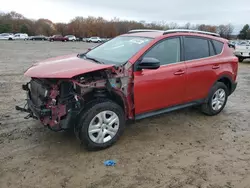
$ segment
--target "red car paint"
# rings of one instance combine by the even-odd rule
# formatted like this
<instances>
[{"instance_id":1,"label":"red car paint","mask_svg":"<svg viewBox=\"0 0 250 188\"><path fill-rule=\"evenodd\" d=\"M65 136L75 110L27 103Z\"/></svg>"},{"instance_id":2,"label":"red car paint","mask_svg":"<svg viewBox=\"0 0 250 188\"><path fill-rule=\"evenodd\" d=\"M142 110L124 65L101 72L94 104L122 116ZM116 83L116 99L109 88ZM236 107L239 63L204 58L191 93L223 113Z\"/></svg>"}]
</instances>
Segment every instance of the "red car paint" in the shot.
<instances>
[{"instance_id":1,"label":"red car paint","mask_svg":"<svg viewBox=\"0 0 250 188\"><path fill-rule=\"evenodd\" d=\"M36 64L24 74L29 77L38 78L65 79L77 85L81 88L81 92L85 93L85 89L92 88L106 88L109 82L116 79L123 80L121 88L119 85L112 86L112 91L122 99L127 119L134 119L136 115L154 111L189 102L196 100L205 99L214 83L223 76L232 80L232 82L236 82L238 67L238 60L233 54L227 45L227 40L220 38L201 34L187 33L176 33L163 35L158 32L144 32L140 33L125 34L124 36L135 36L150 37L154 39L131 58L125 66L115 67L112 65L99 64L86 60L78 58L76 54L72 55L49 59L45 61ZM143 54L155 44L159 41L169 37L176 36L194 36L203 37L220 41L224 43L223 52L217 55L206 58L170 64L166 66L162 66L155 70L146 70L134 71L134 65ZM83 75L87 73L92 73L98 71L108 71L108 80L103 78L97 81L91 80L87 82L73 79L76 75ZM61 117L65 115L65 106L60 105L52 108L53 117L49 120L42 121L52 126L56 125ZM76 98L82 99L80 93ZM47 106L50 106L50 100Z\"/></svg>"},{"instance_id":2,"label":"red car paint","mask_svg":"<svg viewBox=\"0 0 250 188\"><path fill-rule=\"evenodd\" d=\"M25 72L25 76L31 77L42 78L71 78L74 76L85 73L99 70L108 68L113 67L113 65L109 65L99 64L86 60L77 57L77 53L72 55L53 58L35 64Z\"/></svg>"},{"instance_id":3,"label":"red car paint","mask_svg":"<svg viewBox=\"0 0 250 188\"><path fill-rule=\"evenodd\" d=\"M171 64L167 66L162 66L156 70L146 70L134 72L134 95L135 115L152 111L158 109L166 108L172 106L179 104L186 103L191 101L205 98L213 84L220 78L220 76L226 75L235 82L238 68L238 59L233 54L231 50L227 45L227 40L220 38L201 34L183 33L173 33L175 34L162 35L157 37L129 60L133 64L152 46L159 41L165 38L176 36L198 36L217 40L224 43L224 49L222 54L202 59L187 61L176 64ZM151 37L156 35L153 31L148 33L138 33L132 35L134 36L146 36ZM184 73L181 75L174 75L179 71ZM219 65L219 69L213 69L213 67Z\"/></svg>"},{"instance_id":4,"label":"red car paint","mask_svg":"<svg viewBox=\"0 0 250 188\"><path fill-rule=\"evenodd\" d=\"M63 35L55 35L51 37L50 36L49 41L68 41L70 40L66 37L61 36Z\"/></svg>"}]
</instances>

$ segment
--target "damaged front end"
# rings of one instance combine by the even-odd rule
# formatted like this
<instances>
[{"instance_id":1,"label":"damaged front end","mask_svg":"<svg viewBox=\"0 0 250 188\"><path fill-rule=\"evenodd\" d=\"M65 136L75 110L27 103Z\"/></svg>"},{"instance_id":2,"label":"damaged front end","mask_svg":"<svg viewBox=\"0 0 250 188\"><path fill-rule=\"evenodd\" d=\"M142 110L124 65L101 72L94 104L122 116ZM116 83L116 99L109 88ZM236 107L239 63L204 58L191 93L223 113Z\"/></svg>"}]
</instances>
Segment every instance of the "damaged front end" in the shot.
<instances>
[{"instance_id":1,"label":"damaged front end","mask_svg":"<svg viewBox=\"0 0 250 188\"><path fill-rule=\"evenodd\" d=\"M85 108L88 103L99 98L107 98L114 101L123 107L127 119L133 119L134 115L133 97L132 66L128 62L125 66L117 67L113 67L109 69L95 71L76 76L69 79L48 79L32 78L30 82L23 86L23 90L27 92L27 108L16 107L17 110L29 113L26 118L34 118L40 120L43 125L47 126L54 131L58 131L73 128L79 115Z\"/></svg>"}]
</instances>

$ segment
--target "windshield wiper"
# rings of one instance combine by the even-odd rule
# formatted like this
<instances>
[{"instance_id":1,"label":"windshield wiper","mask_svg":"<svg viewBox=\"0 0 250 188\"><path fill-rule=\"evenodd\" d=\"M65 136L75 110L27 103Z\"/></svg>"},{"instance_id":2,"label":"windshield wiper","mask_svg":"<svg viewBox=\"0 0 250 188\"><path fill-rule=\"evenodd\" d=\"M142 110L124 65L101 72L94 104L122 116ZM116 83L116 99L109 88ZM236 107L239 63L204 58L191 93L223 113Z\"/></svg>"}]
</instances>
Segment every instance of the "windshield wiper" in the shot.
<instances>
[{"instance_id":1,"label":"windshield wiper","mask_svg":"<svg viewBox=\"0 0 250 188\"><path fill-rule=\"evenodd\" d=\"M95 63L104 64L103 62L99 61L98 60L94 58L86 57L86 59L87 59L97 62Z\"/></svg>"},{"instance_id":2,"label":"windshield wiper","mask_svg":"<svg viewBox=\"0 0 250 188\"><path fill-rule=\"evenodd\" d=\"M94 58L88 57L88 56L84 54L84 56L85 58L93 61L100 64L104 64L104 63Z\"/></svg>"}]
</instances>

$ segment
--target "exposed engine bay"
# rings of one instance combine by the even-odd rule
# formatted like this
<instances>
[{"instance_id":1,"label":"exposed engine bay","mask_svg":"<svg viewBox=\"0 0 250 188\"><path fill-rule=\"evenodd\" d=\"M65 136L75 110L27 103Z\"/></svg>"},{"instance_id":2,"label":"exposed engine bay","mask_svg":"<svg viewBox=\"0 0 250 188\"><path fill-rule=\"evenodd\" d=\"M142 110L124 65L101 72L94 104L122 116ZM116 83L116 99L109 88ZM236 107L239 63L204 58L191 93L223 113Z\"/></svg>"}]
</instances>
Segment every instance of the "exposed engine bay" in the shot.
<instances>
[{"instance_id":1,"label":"exposed engine bay","mask_svg":"<svg viewBox=\"0 0 250 188\"><path fill-rule=\"evenodd\" d=\"M133 97L132 66L128 67L123 66L115 68L91 72L76 76L70 79L48 79L32 78L30 82L23 86L23 90L27 91L27 108L16 107L17 110L24 111L29 113L28 118L32 117L41 121L43 125L47 126L54 131L58 131L71 128L74 125L78 115L85 107L89 102L99 98L108 98L115 101L123 107L127 119L132 119L134 115ZM129 63L124 66L129 66Z\"/></svg>"}]
</instances>

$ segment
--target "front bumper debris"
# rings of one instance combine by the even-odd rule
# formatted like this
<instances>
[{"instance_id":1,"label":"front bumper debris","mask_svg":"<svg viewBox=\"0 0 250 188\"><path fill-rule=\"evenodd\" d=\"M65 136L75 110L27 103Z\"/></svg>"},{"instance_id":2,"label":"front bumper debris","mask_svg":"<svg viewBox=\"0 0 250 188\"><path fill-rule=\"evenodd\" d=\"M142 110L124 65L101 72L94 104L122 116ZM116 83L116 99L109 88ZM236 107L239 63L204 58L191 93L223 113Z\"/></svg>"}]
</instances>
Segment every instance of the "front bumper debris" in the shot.
<instances>
[{"instance_id":1,"label":"front bumper debris","mask_svg":"<svg viewBox=\"0 0 250 188\"><path fill-rule=\"evenodd\" d=\"M57 102L56 98L58 95L58 90L54 89L46 90L48 93L45 98L41 98L41 91L43 92L44 91L40 89L39 85L31 86L30 87L29 83L22 86L22 89L27 92L26 103L24 107L16 106L16 110L27 113L29 114L24 118L27 119L32 118L38 120L44 125L55 131L61 131L59 130L69 129L70 127L74 122L75 118L77 114L77 111L70 111L68 110L70 106L67 106L67 104Z\"/></svg>"},{"instance_id":2,"label":"front bumper debris","mask_svg":"<svg viewBox=\"0 0 250 188\"><path fill-rule=\"evenodd\" d=\"M26 119L32 118L37 120L38 118L36 116L35 117L33 113L30 109L23 107L17 106L15 107L17 111L19 111L28 113L28 115L23 118Z\"/></svg>"}]
</instances>

